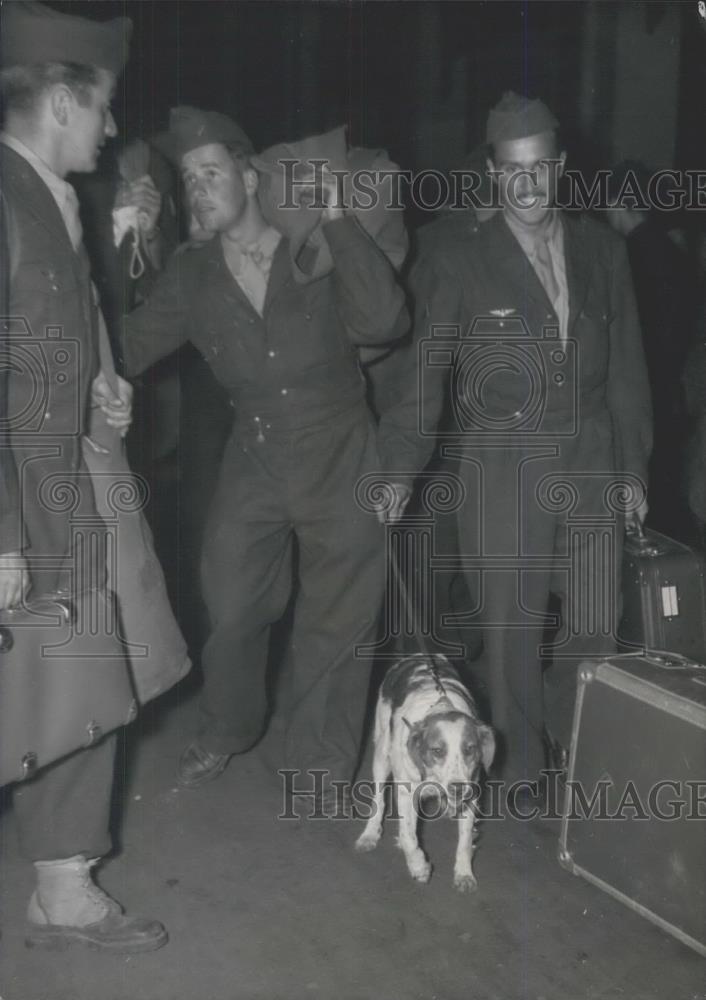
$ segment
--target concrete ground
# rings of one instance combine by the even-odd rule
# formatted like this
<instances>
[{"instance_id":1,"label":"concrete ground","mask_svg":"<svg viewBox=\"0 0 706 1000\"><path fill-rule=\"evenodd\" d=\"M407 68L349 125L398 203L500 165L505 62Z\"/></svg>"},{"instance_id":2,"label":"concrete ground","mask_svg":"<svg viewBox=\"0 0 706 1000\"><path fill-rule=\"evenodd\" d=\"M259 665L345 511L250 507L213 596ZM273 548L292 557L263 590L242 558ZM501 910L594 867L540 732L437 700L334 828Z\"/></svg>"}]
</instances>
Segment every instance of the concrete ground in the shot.
<instances>
[{"instance_id":1,"label":"concrete ground","mask_svg":"<svg viewBox=\"0 0 706 1000\"><path fill-rule=\"evenodd\" d=\"M427 886L412 882L394 842L394 822L389 823L377 851L359 856L351 848L363 822L278 820L282 797L271 767L272 737L249 755L234 759L219 781L195 791L177 791L172 774L179 749L194 731L195 699L176 692L132 730L125 759L119 852L100 871L100 882L132 911L156 916L168 926L171 941L162 951L142 956L104 956L76 947L61 953L27 950L23 942L23 915L33 880L30 868L18 858L11 812L3 820L0 998L7 1000L380 1000L702 1000L706 995L706 961L596 889L562 870L556 861L558 825L554 820L485 822L476 856L477 893L463 896L451 887L455 828L449 819L425 824L424 841L435 868Z\"/></svg>"}]
</instances>

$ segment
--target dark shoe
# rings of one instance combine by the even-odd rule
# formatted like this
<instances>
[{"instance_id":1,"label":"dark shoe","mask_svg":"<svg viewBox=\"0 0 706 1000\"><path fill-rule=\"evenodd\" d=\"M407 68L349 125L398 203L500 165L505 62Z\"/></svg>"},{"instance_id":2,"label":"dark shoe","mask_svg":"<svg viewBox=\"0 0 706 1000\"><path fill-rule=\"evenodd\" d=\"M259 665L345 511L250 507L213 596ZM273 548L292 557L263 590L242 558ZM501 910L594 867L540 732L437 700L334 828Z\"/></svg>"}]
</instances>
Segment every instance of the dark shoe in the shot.
<instances>
[{"instance_id":1,"label":"dark shoe","mask_svg":"<svg viewBox=\"0 0 706 1000\"><path fill-rule=\"evenodd\" d=\"M157 921L146 918L125 916L117 906L111 909L103 919L98 922L84 926L65 926L53 924L30 924L25 940L26 948L39 947L56 950L63 950L75 942L96 950L117 953L137 953L157 950L168 942L168 934L163 925Z\"/></svg>"},{"instance_id":2,"label":"dark shoe","mask_svg":"<svg viewBox=\"0 0 706 1000\"><path fill-rule=\"evenodd\" d=\"M215 754L204 749L198 742L194 740L183 752L179 761L177 779L180 786L187 788L198 787L217 778L225 769L230 759L231 754Z\"/></svg>"},{"instance_id":3,"label":"dark shoe","mask_svg":"<svg viewBox=\"0 0 706 1000\"><path fill-rule=\"evenodd\" d=\"M545 739L547 762L550 769L561 772L559 779L562 784L565 784L567 776L570 756L569 750L553 737L549 731L545 731Z\"/></svg>"}]
</instances>

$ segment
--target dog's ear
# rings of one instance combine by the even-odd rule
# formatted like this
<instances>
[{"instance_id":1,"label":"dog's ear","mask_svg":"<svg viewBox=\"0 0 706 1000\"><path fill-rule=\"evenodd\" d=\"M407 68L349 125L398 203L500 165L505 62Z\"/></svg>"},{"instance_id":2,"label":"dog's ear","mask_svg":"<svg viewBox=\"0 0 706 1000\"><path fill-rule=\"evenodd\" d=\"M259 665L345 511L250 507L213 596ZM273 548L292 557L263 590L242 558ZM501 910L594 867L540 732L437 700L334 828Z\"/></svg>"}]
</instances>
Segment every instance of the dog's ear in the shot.
<instances>
[{"instance_id":1,"label":"dog's ear","mask_svg":"<svg viewBox=\"0 0 706 1000\"><path fill-rule=\"evenodd\" d=\"M481 750L481 757L484 769L488 773L493 761L495 754L496 746L494 733L491 727L483 724L480 724L477 729Z\"/></svg>"}]
</instances>

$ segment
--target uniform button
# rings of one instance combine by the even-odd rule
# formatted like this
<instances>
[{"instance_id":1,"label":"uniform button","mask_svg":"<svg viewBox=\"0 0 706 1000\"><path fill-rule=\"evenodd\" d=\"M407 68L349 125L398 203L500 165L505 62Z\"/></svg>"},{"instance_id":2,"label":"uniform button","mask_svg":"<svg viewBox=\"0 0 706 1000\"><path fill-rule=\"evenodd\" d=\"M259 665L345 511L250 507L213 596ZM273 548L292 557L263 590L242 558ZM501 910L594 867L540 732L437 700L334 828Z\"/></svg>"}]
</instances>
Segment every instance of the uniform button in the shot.
<instances>
[{"instance_id":1,"label":"uniform button","mask_svg":"<svg viewBox=\"0 0 706 1000\"><path fill-rule=\"evenodd\" d=\"M288 390L287 388L283 388L280 390L281 394L281 395L285 396L288 394Z\"/></svg>"},{"instance_id":2,"label":"uniform button","mask_svg":"<svg viewBox=\"0 0 706 1000\"><path fill-rule=\"evenodd\" d=\"M499 326L500 328L504 328L504 321L500 320L502 321L499 321Z\"/></svg>"},{"instance_id":3,"label":"uniform button","mask_svg":"<svg viewBox=\"0 0 706 1000\"><path fill-rule=\"evenodd\" d=\"M249 321L250 325L253 325L255 322L254 318L250 318Z\"/></svg>"},{"instance_id":4,"label":"uniform button","mask_svg":"<svg viewBox=\"0 0 706 1000\"><path fill-rule=\"evenodd\" d=\"M51 417L51 413L47 411L44 415L43 419L45 420L49 420Z\"/></svg>"},{"instance_id":5,"label":"uniform button","mask_svg":"<svg viewBox=\"0 0 706 1000\"><path fill-rule=\"evenodd\" d=\"M273 358L276 356L276 352L273 350L269 350L268 353L268 357Z\"/></svg>"},{"instance_id":6,"label":"uniform button","mask_svg":"<svg viewBox=\"0 0 706 1000\"><path fill-rule=\"evenodd\" d=\"M312 315L310 313L306 313L305 316L306 320L310 320L309 321L312 319Z\"/></svg>"}]
</instances>

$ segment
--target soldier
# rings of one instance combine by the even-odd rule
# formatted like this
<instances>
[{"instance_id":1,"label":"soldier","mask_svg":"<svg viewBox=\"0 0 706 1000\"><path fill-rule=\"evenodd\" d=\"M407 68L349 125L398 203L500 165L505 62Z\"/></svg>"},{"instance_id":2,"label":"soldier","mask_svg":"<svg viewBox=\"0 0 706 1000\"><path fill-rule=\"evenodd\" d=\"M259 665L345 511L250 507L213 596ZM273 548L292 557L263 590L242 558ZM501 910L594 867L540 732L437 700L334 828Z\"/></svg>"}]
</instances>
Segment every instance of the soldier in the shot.
<instances>
[{"instance_id":1,"label":"soldier","mask_svg":"<svg viewBox=\"0 0 706 1000\"><path fill-rule=\"evenodd\" d=\"M180 758L179 781L190 788L218 777L233 754L248 750L261 736L266 713L265 670L270 626L281 617L290 598L293 542L298 542L299 585L292 632L285 759L291 769L326 772L317 797L331 803L331 781L351 781L357 763L371 662L356 657L356 646L374 640L385 576L382 524L357 506L354 487L362 475L380 470L377 432L367 404L358 357L359 346L384 344L404 334L407 320L403 293L386 258L355 220L339 208L337 182L325 173L322 228L334 262L333 271L302 285L293 277L288 241L266 223L257 198L258 174L248 159L253 147L240 128L224 115L181 107L172 112L169 136L172 157L180 167L191 211L212 238L173 257L145 305L126 318L123 351L127 373L137 374L190 340L203 354L230 395L236 425L227 445L205 535L201 580L213 630L203 652L204 684L199 733ZM306 269L310 247L304 246L299 266Z\"/></svg>"},{"instance_id":2,"label":"soldier","mask_svg":"<svg viewBox=\"0 0 706 1000\"><path fill-rule=\"evenodd\" d=\"M611 516L603 500L606 486L626 472L645 483L652 431L649 385L624 241L587 217L561 213L556 206L556 183L566 161L557 136L557 120L542 102L508 94L489 114L487 137L503 210L481 225L464 212L428 226L411 279L416 308L415 341L419 344L439 326L458 325L461 333L455 365L429 365L422 372L423 397L417 396L417 369L409 376L407 393L387 420L408 443L398 447L392 473L425 466L432 441L416 434L420 406L425 426L434 426L449 386L445 376L454 371L448 390L458 438L454 451L469 499L459 514L460 551L466 560L470 590L479 596L480 607L474 620L482 634L484 650L474 669L488 693L495 724L504 738L504 776L509 779L536 778L544 763L544 722L561 752L569 743L577 659L557 660L547 675L546 713L539 652L551 589L563 598L564 625L577 622L582 602L589 600L585 588L567 589L567 513L556 510L542 489L557 478L578 491L575 512L585 518ZM595 608L599 626L574 638L572 654L610 653L619 610L612 589L613 606ZM526 368L527 347L540 341L545 374L535 385ZM611 564L602 568L600 583L614 589L618 584L621 539L618 531ZM486 346L476 355L473 330ZM480 576L473 556L487 560ZM584 543L575 564L586 555Z\"/></svg>"},{"instance_id":3,"label":"soldier","mask_svg":"<svg viewBox=\"0 0 706 1000\"><path fill-rule=\"evenodd\" d=\"M80 346L78 369L64 374L50 369L38 396L51 392L51 410L45 406L43 430L29 445L13 436L12 415L21 409L26 389L21 365L12 363L12 345L2 387L3 427L9 426L9 440L0 441L0 610L19 603L29 588L39 595L57 590L62 579L58 571L42 568L42 557L68 558L69 514L49 510L39 498L40 483L47 475L60 473L68 488L81 493L85 511L95 511L93 494L84 472L79 441L90 403L102 408L112 426L126 430L130 422L131 386L119 379L117 397L98 368L97 345L99 317L94 301L74 190L64 179L68 173L94 171L100 147L117 132L110 105L117 77L124 66L131 23L123 17L103 24L58 13L38 3L13 2L2 5L1 84L5 108L5 129L0 143L3 233L3 316L25 317L35 338L41 338L46 326L59 327ZM54 947L76 941L108 952L153 951L167 941L166 931L157 921L125 916L118 904L92 882L92 867L111 850L109 819L115 748L115 735L47 767L13 791L21 852L36 865L37 885L29 904L29 943ZM54 355L47 354L46 364L54 365ZM23 487L20 509L19 476Z\"/></svg>"}]
</instances>

